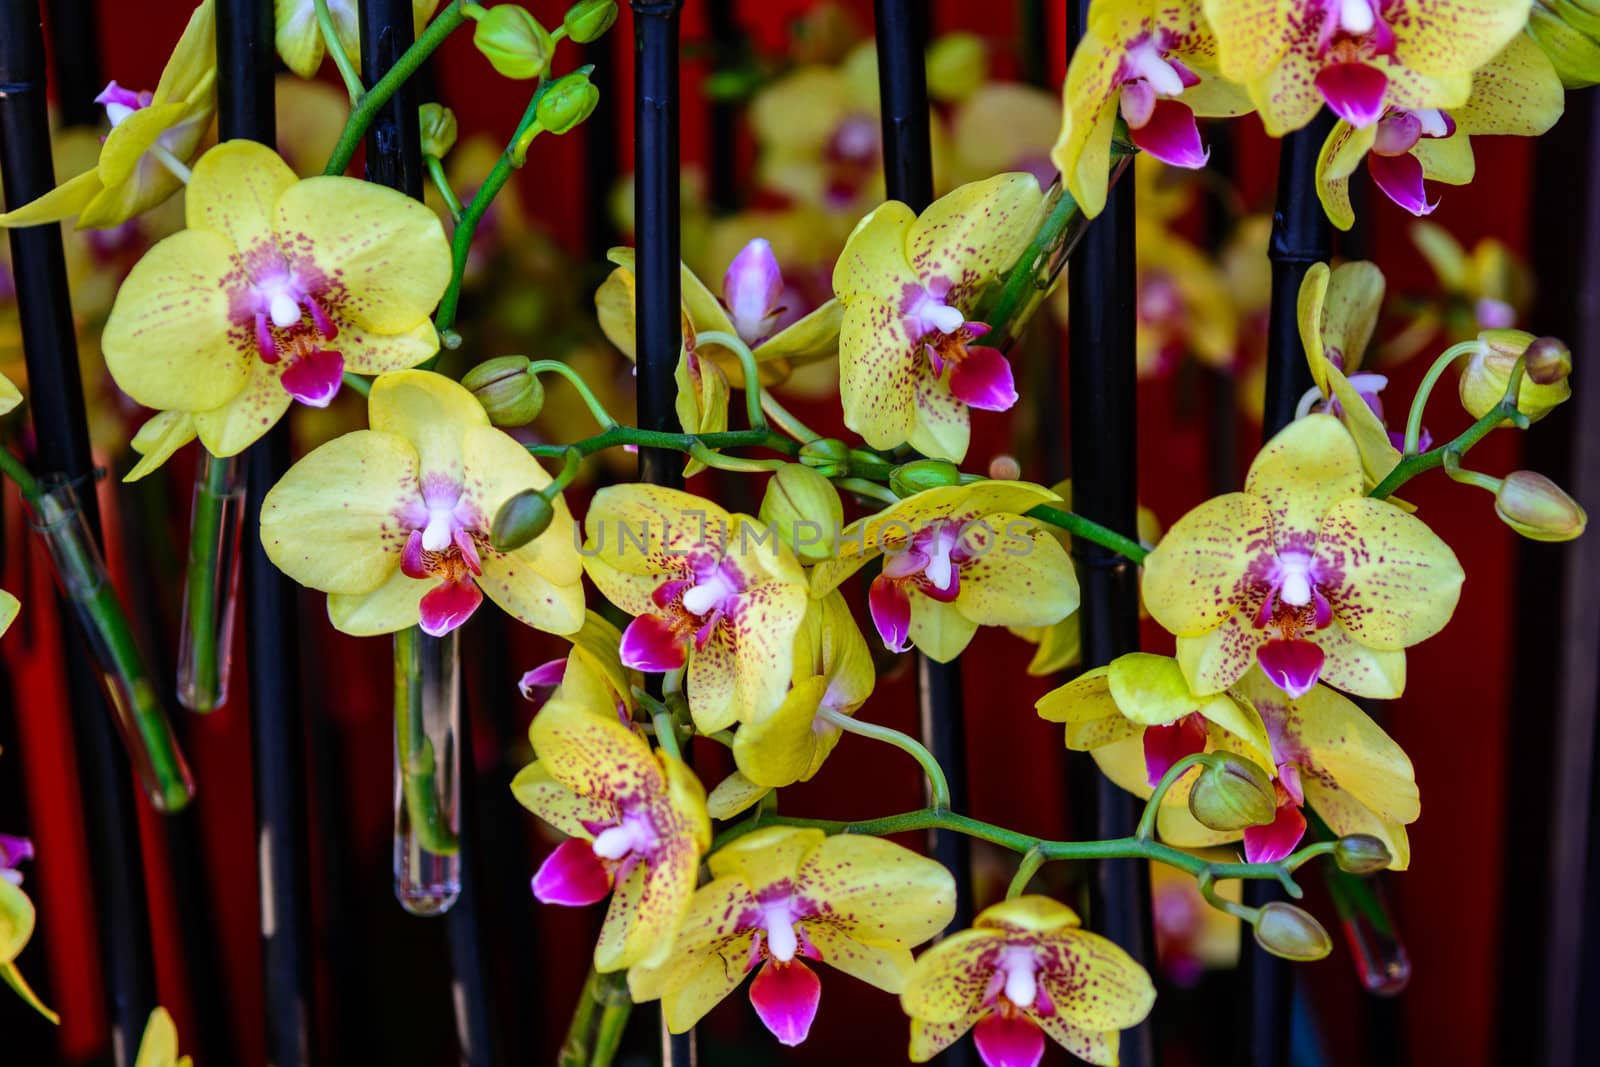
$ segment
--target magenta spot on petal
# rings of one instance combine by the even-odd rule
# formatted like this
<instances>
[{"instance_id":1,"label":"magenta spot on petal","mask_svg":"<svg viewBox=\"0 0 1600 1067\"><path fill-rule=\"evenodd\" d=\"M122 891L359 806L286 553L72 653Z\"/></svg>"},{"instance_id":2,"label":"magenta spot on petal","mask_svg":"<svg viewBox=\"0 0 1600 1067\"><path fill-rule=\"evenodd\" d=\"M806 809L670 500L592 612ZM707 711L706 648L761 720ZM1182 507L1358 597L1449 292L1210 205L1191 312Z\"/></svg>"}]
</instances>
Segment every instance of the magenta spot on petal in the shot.
<instances>
[{"instance_id":1,"label":"magenta spot on petal","mask_svg":"<svg viewBox=\"0 0 1600 1067\"><path fill-rule=\"evenodd\" d=\"M1143 736L1143 746L1149 784L1154 787L1174 764L1186 757L1204 751L1206 744L1206 733L1203 721L1199 716L1192 713L1171 724L1146 727Z\"/></svg>"},{"instance_id":2,"label":"magenta spot on petal","mask_svg":"<svg viewBox=\"0 0 1600 1067\"><path fill-rule=\"evenodd\" d=\"M284 370L280 379L283 387L291 396L302 403L316 407L326 407L337 393L342 382L344 363L342 355L338 351L316 350L298 359Z\"/></svg>"},{"instance_id":3,"label":"magenta spot on petal","mask_svg":"<svg viewBox=\"0 0 1600 1067\"><path fill-rule=\"evenodd\" d=\"M559 845L544 861L532 880L532 894L543 903L571 906L581 906L593 903L605 897L612 887L611 879L602 862L595 854L591 842L578 838L571 838Z\"/></svg>"},{"instance_id":4,"label":"magenta spot on petal","mask_svg":"<svg viewBox=\"0 0 1600 1067\"><path fill-rule=\"evenodd\" d=\"M626 666L648 672L662 672L679 669L684 666L687 656L686 642L665 619L654 615L643 615L636 618L623 633L620 646L620 661Z\"/></svg>"},{"instance_id":5,"label":"magenta spot on petal","mask_svg":"<svg viewBox=\"0 0 1600 1067\"><path fill-rule=\"evenodd\" d=\"M1322 96L1338 116L1358 128L1367 126L1378 120L1383 112L1388 79L1384 72L1364 62L1334 63L1323 68L1316 77L1315 84Z\"/></svg>"},{"instance_id":6,"label":"magenta spot on petal","mask_svg":"<svg viewBox=\"0 0 1600 1067\"><path fill-rule=\"evenodd\" d=\"M817 1011L821 990L820 981L814 972L803 963L796 960L786 963L771 961L764 966L753 981L749 993L750 1000L762 1022L782 1044L793 1047L805 1041Z\"/></svg>"},{"instance_id":7,"label":"magenta spot on petal","mask_svg":"<svg viewBox=\"0 0 1600 1067\"><path fill-rule=\"evenodd\" d=\"M1266 640L1257 650L1258 662L1270 680L1292 699L1296 699L1315 687L1325 660L1324 651L1314 642L1300 639L1279 639Z\"/></svg>"},{"instance_id":8,"label":"magenta spot on petal","mask_svg":"<svg viewBox=\"0 0 1600 1067\"><path fill-rule=\"evenodd\" d=\"M1437 201L1431 204L1427 201L1422 163L1412 154L1393 156L1369 154L1367 162L1369 171L1375 183L1393 202L1414 216L1421 217L1431 213L1437 206Z\"/></svg>"},{"instance_id":9,"label":"magenta spot on petal","mask_svg":"<svg viewBox=\"0 0 1600 1067\"><path fill-rule=\"evenodd\" d=\"M902 583L880 577L872 582L869 591L869 610L878 633L890 651L903 652L909 648L910 599Z\"/></svg>"},{"instance_id":10,"label":"magenta spot on petal","mask_svg":"<svg viewBox=\"0 0 1600 1067\"><path fill-rule=\"evenodd\" d=\"M1274 821L1264 826L1249 827L1244 830L1244 849L1247 863L1277 862L1293 852L1304 834L1307 824L1303 814L1299 807L1292 804L1284 804L1278 807Z\"/></svg>"},{"instance_id":11,"label":"magenta spot on petal","mask_svg":"<svg viewBox=\"0 0 1600 1067\"><path fill-rule=\"evenodd\" d=\"M978 1050L987 1067L1035 1067L1041 1061L1044 1051L1044 1035L1036 1023L1021 1014L991 1012L976 1023L973 1033Z\"/></svg>"},{"instance_id":12,"label":"magenta spot on petal","mask_svg":"<svg viewBox=\"0 0 1600 1067\"><path fill-rule=\"evenodd\" d=\"M464 623L473 613L481 602L482 594L477 585L470 580L442 582L423 596L420 603L420 625L423 631L430 636L438 637L450 632Z\"/></svg>"},{"instance_id":13,"label":"magenta spot on petal","mask_svg":"<svg viewBox=\"0 0 1600 1067\"><path fill-rule=\"evenodd\" d=\"M1010 365L998 349L985 346L968 346L964 357L952 367L949 382L952 395L969 406L983 410L1002 411L1008 410L1018 398Z\"/></svg>"},{"instance_id":14,"label":"magenta spot on petal","mask_svg":"<svg viewBox=\"0 0 1600 1067\"><path fill-rule=\"evenodd\" d=\"M1157 100L1148 122L1137 128L1130 126L1130 136L1139 147L1153 156L1171 165L1189 169L1197 169L1204 166L1210 153L1203 147L1194 114L1189 107L1175 100Z\"/></svg>"}]
</instances>

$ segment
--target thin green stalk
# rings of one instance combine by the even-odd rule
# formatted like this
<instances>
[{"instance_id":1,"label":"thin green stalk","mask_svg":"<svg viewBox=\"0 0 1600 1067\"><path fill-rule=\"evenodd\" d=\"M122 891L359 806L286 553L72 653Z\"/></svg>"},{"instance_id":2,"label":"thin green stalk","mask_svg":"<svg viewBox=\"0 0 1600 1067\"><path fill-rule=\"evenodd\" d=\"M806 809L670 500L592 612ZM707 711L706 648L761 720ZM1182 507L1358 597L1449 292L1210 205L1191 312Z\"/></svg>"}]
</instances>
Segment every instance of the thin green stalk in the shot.
<instances>
[{"instance_id":1,"label":"thin green stalk","mask_svg":"<svg viewBox=\"0 0 1600 1067\"><path fill-rule=\"evenodd\" d=\"M1192 768L1209 762L1210 758L1207 753L1195 753L1181 759L1172 765L1158 782L1146 804L1135 832L1135 837L1148 841L1153 837L1160 806L1166 794L1175 783Z\"/></svg>"},{"instance_id":2,"label":"thin green stalk","mask_svg":"<svg viewBox=\"0 0 1600 1067\"><path fill-rule=\"evenodd\" d=\"M732 351L739 359L743 373L747 416L750 427L766 429L767 425L762 403L763 388L760 383L757 365L752 351L740 337L724 331L705 331L695 335L696 348L702 345L719 345Z\"/></svg>"},{"instance_id":3,"label":"thin green stalk","mask_svg":"<svg viewBox=\"0 0 1600 1067\"><path fill-rule=\"evenodd\" d=\"M466 0L456 0L441 11L381 79L356 102L324 171L325 175L339 175L344 173L366 133L385 104L428 58L465 20Z\"/></svg>"},{"instance_id":4,"label":"thin green stalk","mask_svg":"<svg viewBox=\"0 0 1600 1067\"><path fill-rule=\"evenodd\" d=\"M570 448L576 448L586 457L607 449L631 445L642 448L657 448L690 453L696 443L713 450L746 447L765 447L793 457L797 452L797 446L788 438L767 430L748 430L695 434L652 431L630 426L617 425L589 438L567 445L527 445L528 451L537 456L561 456Z\"/></svg>"},{"instance_id":5,"label":"thin green stalk","mask_svg":"<svg viewBox=\"0 0 1600 1067\"><path fill-rule=\"evenodd\" d=\"M1014 900L1025 892L1029 883L1045 861L1045 856L1036 848L1028 851L1022 858L1006 893L1006 900Z\"/></svg>"},{"instance_id":6,"label":"thin green stalk","mask_svg":"<svg viewBox=\"0 0 1600 1067\"><path fill-rule=\"evenodd\" d=\"M803 444L821 439L821 435L811 429L799 419L787 410L769 390L763 390L761 397L762 408L771 422Z\"/></svg>"},{"instance_id":7,"label":"thin green stalk","mask_svg":"<svg viewBox=\"0 0 1600 1067\"><path fill-rule=\"evenodd\" d=\"M421 848L436 855L453 855L459 851L459 842L439 809L436 785L436 757L423 722L422 632L417 626L395 632L394 689L396 744L402 780L402 791L412 832Z\"/></svg>"},{"instance_id":8,"label":"thin green stalk","mask_svg":"<svg viewBox=\"0 0 1600 1067\"><path fill-rule=\"evenodd\" d=\"M597 398L590 387L578 372L567 363L557 360L533 360L528 366L527 373L534 375L547 372L558 374L569 382L576 390L598 424L604 429L609 429L619 426L618 422Z\"/></svg>"},{"instance_id":9,"label":"thin green stalk","mask_svg":"<svg viewBox=\"0 0 1600 1067\"><path fill-rule=\"evenodd\" d=\"M836 486L841 489L872 499L891 506L898 503L900 498L891 490L886 487L862 478L842 478L835 481Z\"/></svg>"},{"instance_id":10,"label":"thin green stalk","mask_svg":"<svg viewBox=\"0 0 1600 1067\"><path fill-rule=\"evenodd\" d=\"M1483 343L1475 339L1453 345L1435 359L1418 388L1408 414L1402 452L1403 456L1410 457L1417 454L1419 445L1424 410L1433 389L1444 372L1460 357L1476 351Z\"/></svg>"},{"instance_id":11,"label":"thin green stalk","mask_svg":"<svg viewBox=\"0 0 1600 1067\"><path fill-rule=\"evenodd\" d=\"M38 482L24 464L5 447L0 446L0 473L9 478L16 484L24 499L31 503L37 500L40 494Z\"/></svg>"},{"instance_id":12,"label":"thin green stalk","mask_svg":"<svg viewBox=\"0 0 1600 1067\"><path fill-rule=\"evenodd\" d=\"M928 780L931 809L942 812L949 810L951 798L949 786L944 771L932 753L918 741L903 732L861 720L826 707L820 707L816 718L846 732L856 734L892 745L912 756L921 766Z\"/></svg>"},{"instance_id":13,"label":"thin green stalk","mask_svg":"<svg viewBox=\"0 0 1600 1067\"><path fill-rule=\"evenodd\" d=\"M592 965L573 1011L566 1036L557 1056L557 1067L606 1067L614 1058L632 1003L628 993L625 972L600 974Z\"/></svg>"},{"instance_id":14,"label":"thin green stalk","mask_svg":"<svg viewBox=\"0 0 1600 1067\"><path fill-rule=\"evenodd\" d=\"M344 385L352 389L364 397L369 397L371 392L371 381L363 376L348 371L343 374L342 380Z\"/></svg>"},{"instance_id":15,"label":"thin green stalk","mask_svg":"<svg viewBox=\"0 0 1600 1067\"><path fill-rule=\"evenodd\" d=\"M333 59L347 90L352 107L358 104L365 94L365 89L352 61L347 54L339 38L326 0L314 0L315 15L327 54Z\"/></svg>"},{"instance_id":16,"label":"thin green stalk","mask_svg":"<svg viewBox=\"0 0 1600 1067\"><path fill-rule=\"evenodd\" d=\"M1453 453L1458 459L1503 422L1524 419L1513 405L1502 401L1460 435L1446 444L1420 454L1405 457L1368 495L1377 499L1386 499L1412 478L1426 471L1443 466L1446 453Z\"/></svg>"},{"instance_id":17,"label":"thin green stalk","mask_svg":"<svg viewBox=\"0 0 1600 1067\"><path fill-rule=\"evenodd\" d=\"M203 712L216 709L221 696L219 656L226 652L218 647L219 577L223 516L233 488L235 459L217 457L206 451L204 455L192 512L185 584L189 677L182 700L190 710Z\"/></svg>"},{"instance_id":18,"label":"thin green stalk","mask_svg":"<svg viewBox=\"0 0 1600 1067\"><path fill-rule=\"evenodd\" d=\"M622 1041L624 1030L634 1005L625 993L621 998L608 1001L602 1008L593 1054L588 1067L610 1067Z\"/></svg>"},{"instance_id":19,"label":"thin green stalk","mask_svg":"<svg viewBox=\"0 0 1600 1067\"><path fill-rule=\"evenodd\" d=\"M689 454L707 467L737 473L764 473L776 470L786 465L785 460L769 460L751 459L725 455L711 450L696 440L691 446Z\"/></svg>"},{"instance_id":20,"label":"thin green stalk","mask_svg":"<svg viewBox=\"0 0 1600 1067\"><path fill-rule=\"evenodd\" d=\"M1096 543L1117 553L1137 564L1142 564L1150 551L1137 541L1074 513L1045 505L1039 505L1028 511L1026 515L1068 531L1072 535Z\"/></svg>"},{"instance_id":21,"label":"thin green stalk","mask_svg":"<svg viewBox=\"0 0 1600 1067\"><path fill-rule=\"evenodd\" d=\"M658 745L663 751L674 759L681 761L682 755L677 736L677 726L676 719L669 710L663 708L653 713L652 718Z\"/></svg>"},{"instance_id":22,"label":"thin green stalk","mask_svg":"<svg viewBox=\"0 0 1600 1067\"><path fill-rule=\"evenodd\" d=\"M448 179L441 159L433 155L425 155L424 160L432 182L446 204L449 211L452 224L458 224L462 214L463 206Z\"/></svg>"}]
</instances>

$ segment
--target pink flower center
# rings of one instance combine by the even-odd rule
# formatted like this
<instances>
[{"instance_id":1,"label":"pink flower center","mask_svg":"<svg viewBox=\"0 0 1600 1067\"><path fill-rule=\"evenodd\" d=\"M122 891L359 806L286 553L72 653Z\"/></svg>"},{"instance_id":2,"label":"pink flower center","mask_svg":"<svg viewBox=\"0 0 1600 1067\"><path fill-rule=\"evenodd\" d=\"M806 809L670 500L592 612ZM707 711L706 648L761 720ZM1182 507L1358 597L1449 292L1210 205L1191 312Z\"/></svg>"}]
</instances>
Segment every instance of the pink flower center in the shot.
<instances>
[{"instance_id":1,"label":"pink flower center","mask_svg":"<svg viewBox=\"0 0 1600 1067\"><path fill-rule=\"evenodd\" d=\"M922 528L914 533L909 545L903 550L887 557L883 570L884 578L914 587L934 599L946 602L954 600L959 591L961 565L971 559L971 551L962 538L963 524L947 519Z\"/></svg>"},{"instance_id":2,"label":"pink flower center","mask_svg":"<svg viewBox=\"0 0 1600 1067\"><path fill-rule=\"evenodd\" d=\"M120 86L114 79L107 84L106 88L95 98L95 102L102 104L105 108L108 120L113 128L118 126L136 111L150 106L153 101L153 94L149 91L133 91Z\"/></svg>"},{"instance_id":3,"label":"pink flower center","mask_svg":"<svg viewBox=\"0 0 1600 1067\"><path fill-rule=\"evenodd\" d=\"M402 571L412 578L436 578L447 583L460 583L482 573L478 545L486 539L478 510L463 499L461 484L446 476L430 474L424 476L421 498L407 507L399 518L403 528L410 531L402 557Z\"/></svg>"},{"instance_id":4,"label":"pink flower center","mask_svg":"<svg viewBox=\"0 0 1600 1067\"><path fill-rule=\"evenodd\" d=\"M700 553L690 560L690 577L670 580L659 586L653 595L654 602L663 610L673 634L680 640L687 640L692 634L696 649L703 649L719 625L737 608L737 599L746 586L743 575L728 559L708 553Z\"/></svg>"},{"instance_id":5,"label":"pink flower center","mask_svg":"<svg viewBox=\"0 0 1600 1067\"><path fill-rule=\"evenodd\" d=\"M1331 622L1331 606L1322 586L1336 586L1339 576L1325 573L1326 567L1317 560L1310 544L1293 544L1262 555L1251 566L1249 575L1266 592L1254 623L1257 628L1268 628L1281 638L1294 638L1303 630L1310 631L1323 628Z\"/></svg>"},{"instance_id":6,"label":"pink flower center","mask_svg":"<svg viewBox=\"0 0 1600 1067\"><path fill-rule=\"evenodd\" d=\"M1422 138L1447 138L1455 133L1455 121L1444 111L1437 109L1422 109L1411 111L1400 109L1391 109L1378 121L1372 152L1383 157L1397 157L1411 152Z\"/></svg>"},{"instance_id":7,"label":"pink flower center","mask_svg":"<svg viewBox=\"0 0 1600 1067\"><path fill-rule=\"evenodd\" d=\"M1168 57L1167 50L1172 45L1172 36L1169 31L1160 30L1141 35L1124 52L1112 81L1121 91L1119 104L1120 112L1131 129L1139 129L1150 123L1157 99L1177 99L1186 88L1198 84L1199 78L1182 63Z\"/></svg>"},{"instance_id":8,"label":"pink flower center","mask_svg":"<svg viewBox=\"0 0 1600 1067\"><path fill-rule=\"evenodd\" d=\"M1038 960L1032 949L1026 946L1010 945L1002 950L997 960L993 983L997 981L1000 987L998 991L1018 1009L1032 1008L1040 993L1037 978Z\"/></svg>"},{"instance_id":9,"label":"pink flower center","mask_svg":"<svg viewBox=\"0 0 1600 1067\"><path fill-rule=\"evenodd\" d=\"M1007 410L1017 399L1011 368L1000 350L973 343L990 331L984 323L966 320L964 311L952 301L953 287L946 279L935 279L927 284L907 283L899 300L903 325L915 348L924 355L935 377L943 378L952 396L973 408L1000 411Z\"/></svg>"},{"instance_id":10,"label":"pink flower center","mask_svg":"<svg viewBox=\"0 0 1600 1067\"><path fill-rule=\"evenodd\" d=\"M1336 61L1347 62L1392 53L1394 49L1393 32L1378 11L1376 0L1322 0L1323 15L1318 40L1317 55L1321 57L1332 56Z\"/></svg>"}]
</instances>

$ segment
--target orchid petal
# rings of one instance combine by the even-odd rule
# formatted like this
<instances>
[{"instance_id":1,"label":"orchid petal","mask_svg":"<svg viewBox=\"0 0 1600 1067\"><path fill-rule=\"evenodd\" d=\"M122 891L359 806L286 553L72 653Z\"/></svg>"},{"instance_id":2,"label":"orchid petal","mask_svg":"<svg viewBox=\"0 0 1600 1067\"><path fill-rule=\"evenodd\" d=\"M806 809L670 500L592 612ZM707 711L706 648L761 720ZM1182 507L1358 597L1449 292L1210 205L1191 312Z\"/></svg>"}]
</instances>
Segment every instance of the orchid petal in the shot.
<instances>
[{"instance_id":1,"label":"orchid petal","mask_svg":"<svg viewBox=\"0 0 1600 1067\"><path fill-rule=\"evenodd\" d=\"M1353 126L1364 127L1375 123L1383 113L1389 78L1383 71L1365 62L1347 62L1327 65L1320 70L1315 79L1316 88L1333 111Z\"/></svg>"},{"instance_id":2,"label":"orchid petal","mask_svg":"<svg viewBox=\"0 0 1600 1067\"><path fill-rule=\"evenodd\" d=\"M456 629L467 621L482 601L482 592L469 578L458 581L441 582L423 594L419 602L419 625L428 636L439 637Z\"/></svg>"},{"instance_id":3,"label":"orchid petal","mask_svg":"<svg viewBox=\"0 0 1600 1067\"><path fill-rule=\"evenodd\" d=\"M1194 114L1186 105L1176 100L1163 99L1156 102L1148 122L1141 126L1129 129L1131 138L1140 148L1170 165L1187 169L1203 168L1209 157L1209 151L1203 147Z\"/></svg>"},{"instance_id":4,"label":"orchid petal","mask_svg":"<svg viewBox=\"0 0 1600 1067\"><path fill-rule=\"evenodd\" d=\"M903 583L880 577L873 581L869 589L869 610L878 633L888 651L899 653L907 651L910 647L909 636L911 617L911 600Z\"/></svg>"},{"instance_id":5,"label":"orchid petal","mask_svg":"<svg viewBox=\"0 0 1600 1067\"><path fill-rule=\"evenodd\" d=\"M1335 618L1354 640L1380 650L1401 650L1436 634L1452 618L1465 574L1451 549L1420 520L1385 502L1359 496L1336 503L1321 523L1316 550L1317 565L1338 577L1338 583L1328 590Z\"/></svg>"},{"instance_id":6,"label":"orchid petal","mask_svg":"<svg viewBox=\"0 0 1600 1067\"><path fill-rule=\"evenodd\" d=\"M295 360L281 372L280 381L286 392L296 400L309 406L321 408L327 407L337 394L342 384L345 362L341 352L318 349Z\"/></svg>"},{"instance_id":7,"label":"orchid petal","mask_svg":"<svg viewBox=\"0 0 1600 1067\"><path fill-rule=\"evenodd\" d=\"M1244 850L1246 861L1252 863L1275 863L1292 854L1304 835L1307 824L1304 816L1299 807L1292 804L1283 804L1278 807L1273 822L1262 826L1246 827L1243 832Z\"/></svg>"},{"instance_id":8,"label":"orchid petal","mask_svg":"<svg viewBox=\"0 0 1600 1067\"><path fill-rule=\"evenodd\" d=\"M751 1002L762 1022L781 1044L793 1047L802 1043L808 1035L820 1002L821 984L815 973L801 961L795 960L787 963L769 962L759 971L749 991Z\"/></svg>"},{"instance_id":9,"label":"orchid petal","mask_svg":"<svg viewBox=\"0 0 1600 1067\"><path fill-rule=\"evenodd\" d=\"M1005 411L1010 409L1018 398L1010 364L998 349L985 346L969 346L965 357L955 364L951 371L948 382L951 393L959 400L971 407L991 411Z\"/></svg>"},{"instance_id":10,"label":"orchid petal","mask_svg":"<svg viewBox=\"0 0 1600 1067\"><path fill-rule=\"evenodd\" d=\"M1431 203L1427 200L1422 163L1413 155L1386 156L1371 154L1368 158L1368 168L1375 184L1392 202L1415 217L1422 217L1431 213L1438 205L1437 200Z\"/></svg>"},{"instance_id":11,"label":"orchid petal","mask_svg":"<svg viewBox=\"0 0 1600 1067\"><path fill-rule=\"evenodd\" d=\"M976 1046L987 1067L1035 1067L1042 1060L1045 1046L1044 1034L1032 1019L1021 1015L991 1011L978 1021L973 1031Z\"/></svg>"},{"instance_id":12,"label":"orchid petal","mask_svg":"<svg viewBox=\"0 0 1600 1067\"><path fill-rule=\"evenodd\" d=\"M1307 692L1317 683L1324 665L1325 653L1314 641L1299 639L1270 639L1259 645L1256 651L1259 664L1269 678L1292 698L1297 698Z\"/></svg>"},{"instance_id":13,"label":"orchid petal","mask_svg":"<svg viewBox=\"0 0 1600 1067\"><path fill-rule=\"evenodd\" d=\"M595 853L590 841L569 837L547 856L532 880L532 893L540 902L568 906L584 906L602 900L611 890L611 876Z\"/></svg>"},{"instance_id":14,"label":"orchid petal","mask_svg":"<svg viewBox=\"0 0 1600 1067\"><path fill-rule=\"evenodd\" d=\"M687 640L679 635L667 621L656 615L646 614L638 617L622 632L621 661L625 666L650 673L660 673L681 669L687 661Z\"/></svg>"}]
</instances>

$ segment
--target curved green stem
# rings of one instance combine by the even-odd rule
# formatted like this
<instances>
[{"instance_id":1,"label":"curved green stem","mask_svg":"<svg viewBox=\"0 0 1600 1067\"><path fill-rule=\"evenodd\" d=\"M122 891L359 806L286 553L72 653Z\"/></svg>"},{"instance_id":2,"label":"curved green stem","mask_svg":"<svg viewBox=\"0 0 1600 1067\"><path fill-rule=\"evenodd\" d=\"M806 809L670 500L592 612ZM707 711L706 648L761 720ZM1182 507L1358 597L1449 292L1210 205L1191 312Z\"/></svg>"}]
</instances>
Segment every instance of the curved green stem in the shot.
<instances>
[{"instance_id":1,"label":"curved green stem","mask_svg":"<svg viewBox=\"0 0 1600 1067\"><path fill-rule=\"evenodd\" d=\"M371 384L370 380L353 372L345 371L341 380L344 385L349 387L364 397L369 397L371 392Z\"/></svg>"},{"instance_id":2,"label":"curved green stem","mask_svg":"<svg viewBox=\"0 0 1600 1067\"><path fill-rule=\"evenodd\" d=\"M1029 850L1023 857L1008 887L1005 900L1014 900L1025 892L1028 884L1045 862L1045 857L1039 849L1035 848Z\"/></svg>"},{"instance_id":3,"label":"curved green stem","mask_svg":"<svg viewBox=\"0 0 1600 1067\"><path fill-rule=\"evenodd\" d=\"M1046 505L1039 505L1026 512L1026 516L1051 524L1065 530L1072 535L1096 543L1117 553L1137 564L1142 564L1150 551L1137 541L1074 513Z\"/></svg>"},{"instance_id":4,"label":"curved green stem","mask_svg":"<svg viewBox=\"0 0 1600 1067\"><path fill-rule=\"evenodd\" d=\"M1448 477L1459 483L1477 486L1493 494L1498 494L1505 480L1481 472L1469 470L1460 466L1459 454L1447 451L1443 458L1443 467Z\"/></svg>"},{"instance_id":5,"label":"curved green stem","mask_svg":"<svg viewBox=\"0 0 1600 1067\"><path fill-rule=\"evenodd\" d=\"M898 503L900 498L891 490L874 482L859 478L842 478L835 481L836 486L841 489L872 499L891 506Z\"/></svg>"},{"instance_id":6,"label":"curved green stem","mask_svg":"<svg viewBox=\"0 0 1600 1067\"><path fill-rule=\"evenodd\" d=\"M0 473L16 484L24 499L31 502L37 500L40 494L38 482L22 462L7 448L0 446Z\"/></svg>"},{"instance_id":7,"label":"curved green stem","mask_svg":"<svg viewBox=\"0 0 1600 1067\"><path fill-rule=\"evenodd\" d=\"M356 106L365 94L365 89L352 61L347 54L339 38L326 0L314 0L315 15L326 52L333 60L345 85L352 107Z\"/></svg>"},{"instance_id":8,"label":"curved green stem","mask_svg":"<svg viewBox=\"0 0 1600 1067\"><path fill-rule=\"evenodd\" d=\"M765 429L767 425L762 403L763 389L760 382L757 364L752 351L740 337L724 331L706 331L695 335L696 347L713 344L729 349L738 357L743 371L747 418L751 427Z\"/></svg>"},{"instance_id":9,"label":"curved green stem","mask_svg":"<svg viewBox=\"0 0 1600 1067\"><path fill-rule=\"evenodd\" d=\"M1193 767L1209 763L1210 757L1205 753L1196 753L1185 757L1172 765L1158 782L1146 804L1135 832L1135 837L1147 841L1153 837L1159 809L1165 795L1175 783Z\"/></svg>"},{"instance_id":10,"label":"curved green stem","mask_svg":"<svg viewBox=\"0 0 1600 1067\"><path fill-rule=\"evenodd\" d=\"M464 207L449 181L441 159L432 155L425 155L424 160L432 182L446 204L449 212L452 224L459 224Z\"/></svg>"},{"instance_id":11,"label":"curved green stem","mask_svg":"<svg viewBox=\"0 0 1600 1067\"><path fill-rule=\"evenodd\" d=\"M1487 412L1460 435L1448 443L1417 455L1406 456L1368 495L1377 499L1386 499L1412 478L1426 471L1443 466L1447 454L1458 460L1469 450L1503 422L1526 428L1528 420L1517 408L1515 401L1502 398L1501 402ZM1508 391L1511 396L1518 387L1520 380L1520 360Z\"/></svg>"},{"instance_id":12,"label":"curved green stem","mask_svg":"<svg viewBox=\"0 0 1600 1067\"><path fill-rule=\"evenodd\" d=\"M682 755L677 736L677 726L676 719L669 710L663 708L653 713L652 719L658 746L671 757L681 761Z\"/></svg>"},{"instance_id":13,"label":"curved green stem","mask_svg":"<svg viewBox=\"0 0 1600 1067\"><path fill-rule=\"evenodd\" d=\"M742 473L763 473L776 470L786 465L786 460L769 460L751 459L724 455L708 448L699 441L695 441L690 447L689 454L707 467L726 471Z\"/></svg>"},{"instance_id":14,"label":"curved green stem","mask_svg":"<svg viewBox=\"0 0 1600 1067\"><path fill-rule=\"evenodd\" d=\"M557 360L533 360L528 366L527 373L535 375L547 372L558 374L573 386L598 424L604 429L610 429L620 424L606 409L580 374L567 363Z\"/></svg>"},{"instance_id":15,"label":"curved green stem","mask_svg":"<svg viewBox=\"0 0 1600 1067\"><path fill-rule=\"evenodd\" d=\"M761 397L762 408L771 422L803 444L822 439L821 435L812 430L799 419L787 410L769 390L763 390Z\"/></svg>"},{"instance_id":16,"label":"curved green stem","mask_svg":"<svg viewBox=\"0 0 1600 1067\"><path fill-rule=\"evenodd\" d=\"M893 745L915 758L926 774L929 785L931 809L937 812L946 812L950 805L950 790L943 769L930 751L922 744L901 731L860 720L827 707L820 707L817 713L817 718L843 731L856 734Z\"/></svg>"},{"instance_id":17,"label":"curved green stem","mask_svg":"<svg viewBox=\"0 0 1600 1067\"><path fill-rule=\"evenodd\" d=\"M1420 384L1412 402L1408 415L1402 452L1404 457L1417 455L1420 438L1423 413L1430 395L1441 376L1460 357L1476 351L1483 343L1476 339L1451 346L1437 357Z\"/></svg>"},{"instance_id":18,"label":"curved green stem","mask_svg":"<svg viewBox=\"0 0 1600 1067\"><path fill-rule=\"evenodd\" d=\"M763 429L696 434L654 431L623 425L616 425L596 435L569 445L553 445L535 444L526 446L529 452L537 456L563 456L568 448L577 448L586 457L607 449L631 445L643 448L657 448L690 453L696 444L712 450L747 447L763 447L791 456L797 455L798 447L787 437Z\"/></svg>"}]
</instances>

